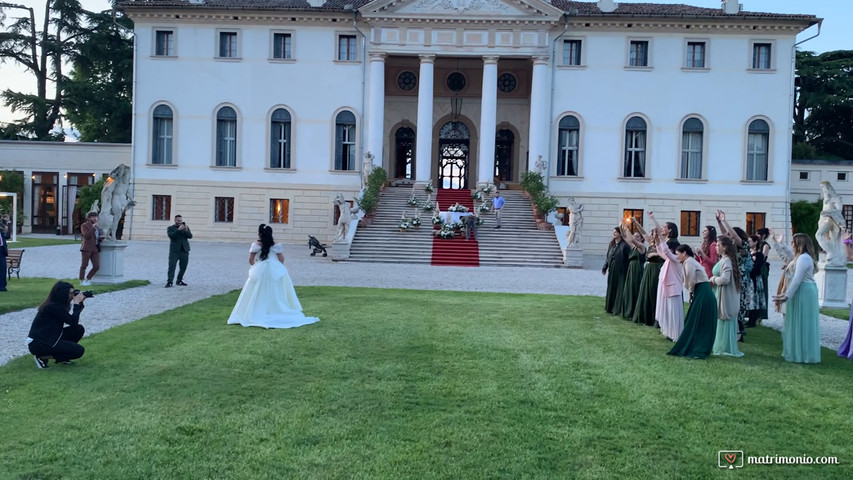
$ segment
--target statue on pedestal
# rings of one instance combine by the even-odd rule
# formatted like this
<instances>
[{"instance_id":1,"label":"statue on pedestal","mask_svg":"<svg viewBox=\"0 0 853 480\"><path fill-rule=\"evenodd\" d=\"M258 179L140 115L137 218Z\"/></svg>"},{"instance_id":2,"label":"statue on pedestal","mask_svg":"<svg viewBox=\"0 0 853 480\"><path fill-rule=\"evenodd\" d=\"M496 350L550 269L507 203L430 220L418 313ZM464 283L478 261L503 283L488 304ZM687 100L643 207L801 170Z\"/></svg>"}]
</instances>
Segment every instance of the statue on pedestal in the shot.
<instances>
[{"instance_id":1,"label":"statue on pedestal","mask_svg":"<svg viewBox=\"0 0 853 480\"><path fill-rule=\"evenodd\" d=\"M847 261L845 249L842 243L842 235L845 230L845 221L841 210L843 206L841 198L828 181L824 181L820 184L823 195L823 206L818 223L818 229L815 234L818 244L826 253L826 265L845 267Z\"/></svg>"},{"instance_id":2,"label":"statue on pedestal","mask_svg":"<svg viewBox=\"0 0 853 480\"><path fill-rule=\"evenodd\" d=\"M335 242L347 240L350 222L354 219L359 210L359 207L354 208L350 207L349 203L345 200L343 194L338 193L333 202L338 207L340 214L337 225L334 240Z\"/></svg>"},{"instance_id":3,"label":"statue on pedestal","mask_svg":"<svg viewBox=\"0 0 853 480\"><path fill-rule=\"evenodd\" d=\"M103 233L103 242L113 242L117 240L116 235L119 223L125 211L135 205L130 192L131 170L128 166L121 164L112 170L103 187L100 200L100 207L93 205L92 211L99 212L98 221Z\"/></svg>"},{"instance_id":4,"label":"statue on pedestal","mask_svg":"<svg viewBox=\"0 0 853 480\"><path fill-rule=\"evenodd\" d=\"M569 226L570 230L567 234L567 247L579 247L583 223L583 217L582 212L585 205L577 203L573 197L569 199L568 207L570 215L569 218Z\"/></svg>"},{"instance_id":5,"label":"statue on pedestal","mask_svg":"<svg viewBox=\"0 0 853 480\"><path fill-rule=\"evenodd\" d=\"M374 168L373 158L375 158L373 154L369 151L364 154L364 160L363 160L361 176L362 182L362 188L365 189L367 188L370 174Z\"/></svg>"}]
</instances>

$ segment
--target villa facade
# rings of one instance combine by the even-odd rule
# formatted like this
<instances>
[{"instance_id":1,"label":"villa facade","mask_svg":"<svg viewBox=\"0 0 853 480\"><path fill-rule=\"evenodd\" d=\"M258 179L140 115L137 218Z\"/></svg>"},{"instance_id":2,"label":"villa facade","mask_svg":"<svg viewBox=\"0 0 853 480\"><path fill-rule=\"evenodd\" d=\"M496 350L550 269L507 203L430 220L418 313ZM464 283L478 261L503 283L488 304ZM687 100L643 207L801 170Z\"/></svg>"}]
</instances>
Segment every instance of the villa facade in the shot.
<instances>
[{"instance_id":1,"label":"villa facade","mask_svg":"<svg viewBox=\"0 0 853 480\"><path fill-rule=\"evenodd\" d=\"M564 206L571 197L585 205L584 250L603 253L611 228L626 215L646 221L649 210L660 220L677 222L687 239L696 238L718 208L725 209L732 224L753 228L788 225L794 54L797 35L818 22L815 16L749 12L729 0L716 9L679 5L523 0L380 0L374 1L202 0L144 0L123 2L122 8L135 22L134 146L132 156L136 208L132 209L134 238L161 238L173 215L181 213L199 238L243 241L261 222L274 225L277 239L303 242L309 234L328 241L334 233L334 196L342 192L349 200L358 196L366 153L393 178L424 184L430 179L440 188L473 188L488 183L516 186L525 171L538 170Z\"/></svg>"}]
</instances>

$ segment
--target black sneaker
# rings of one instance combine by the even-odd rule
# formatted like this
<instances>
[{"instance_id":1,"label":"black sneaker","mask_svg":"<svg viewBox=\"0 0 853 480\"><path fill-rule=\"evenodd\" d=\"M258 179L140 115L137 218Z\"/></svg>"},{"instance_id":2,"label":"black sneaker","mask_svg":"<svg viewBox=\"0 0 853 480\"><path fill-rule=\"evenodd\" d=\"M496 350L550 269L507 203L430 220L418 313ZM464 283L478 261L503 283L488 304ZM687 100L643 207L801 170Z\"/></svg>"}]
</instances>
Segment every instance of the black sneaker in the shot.
<instances>
[{"instance_id":1,"label":"black sneaker","mask_svg":"<svg viewBox=\"0 0 853 480\"><path fill-rule=\"evenodd\" d=\"M168 281L165 286L165 288L169 288L173 286L173 283L170 281Z\"/></svg>"},{"instance_id":2,"label":"black sneaker","mask_svg":"<svg viewBox=\"0 0 853 480\"><path fill-rule=\"evenodd\" d=\"M37 366L39 369L43 369L48 368L48 359L44 358L34 355L35 362Z\"/></svg>"},{"instance_id":3,"label":"black sneaker","mask_svg":"<svg viewBox=\"0 0 853 480\"><path fill-rule=\"evenodd\" d=\"M182 281L178 281L176 284L180 286L188 286L188 284L186 284L186 283Z\"/></svg>"}]
</instances>

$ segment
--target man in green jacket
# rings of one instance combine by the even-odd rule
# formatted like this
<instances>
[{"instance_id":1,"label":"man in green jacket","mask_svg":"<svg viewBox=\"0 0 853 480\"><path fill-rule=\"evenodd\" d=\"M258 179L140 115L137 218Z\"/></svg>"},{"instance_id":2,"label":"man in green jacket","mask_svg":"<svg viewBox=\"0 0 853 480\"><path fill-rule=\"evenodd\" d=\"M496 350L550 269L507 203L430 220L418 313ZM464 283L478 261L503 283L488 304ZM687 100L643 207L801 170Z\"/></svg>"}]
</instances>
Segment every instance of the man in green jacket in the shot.
<instances>
[{"instance_id":1,"label":"man in green jacket","mask_svg":"<svg viewBox=\"0 0 853 480\"><path fill-rule=\"evenodd\" d=\"M188 240L192 238L192 234L186 223L183 222L181 214L174 217L175 223L167 228L167 234L170 240L168 278L166 288L172 287L176 264L180 262L177 278L177 285L182 286L188 286L183 281L183 277L187 267L190 248Z\"/></svg>"}]
</instances>

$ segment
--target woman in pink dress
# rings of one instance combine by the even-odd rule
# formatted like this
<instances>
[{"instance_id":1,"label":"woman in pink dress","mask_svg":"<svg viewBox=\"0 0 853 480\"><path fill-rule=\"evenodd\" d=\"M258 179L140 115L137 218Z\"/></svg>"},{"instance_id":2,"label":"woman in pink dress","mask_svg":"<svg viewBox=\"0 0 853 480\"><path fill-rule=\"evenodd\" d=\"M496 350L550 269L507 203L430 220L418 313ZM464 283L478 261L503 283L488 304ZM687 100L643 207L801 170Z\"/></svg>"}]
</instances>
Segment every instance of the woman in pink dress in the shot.
<instances>
[{"instance_id":1,"label":"woman in pink dress","mask_svg":"<svg viewBox=\"0 0 853 480\"><path fill-rule=\"evenodd\" d=\"M715 227L708 225L702 230L702 244L696 251L696 257L698 261L704 268L709 278L714 275L712 273L713 267L718 263L718 255L716 245L717 235L717 231Z\"/></svg>"},{"instance_id":2,"label":"woman in pink dress","mask_svg":"<svg viewBox=\"0 0 853 480\"><path fill-rule=\"evenodd\" d=\"M681 264L666 257L665 252L671 251L666 238L671 238L671 229L673 225L668 221L662 228L655 219L653 212L649 212L649 216L655 224L659 240L657 248L659 254L666 259L661 270L657 294L656 311L655 317L660 326L661 332L668 340L675 341L681 335L684 325L683 287L684 283L684 271Z\"/></svg>"}]
</instances>

